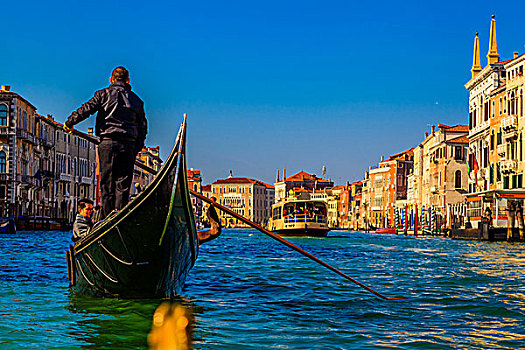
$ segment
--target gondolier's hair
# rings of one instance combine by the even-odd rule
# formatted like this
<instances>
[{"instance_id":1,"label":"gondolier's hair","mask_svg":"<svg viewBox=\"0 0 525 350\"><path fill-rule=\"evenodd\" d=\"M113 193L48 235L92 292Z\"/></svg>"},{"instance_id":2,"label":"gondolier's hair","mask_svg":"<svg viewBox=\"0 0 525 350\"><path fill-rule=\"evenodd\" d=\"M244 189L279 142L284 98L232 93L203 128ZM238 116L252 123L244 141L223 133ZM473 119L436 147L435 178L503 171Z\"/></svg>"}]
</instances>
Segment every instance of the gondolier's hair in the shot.
<instances>
[{"instance_id":1,"label":"gondolier's hair","mask_svg":"<svg viewBox=\"0 0 525 350\"><path fill-rule=\"evenodd\" d=\"M123 82L127 82L129 79L129 73L127 69L121 66L119 66L115 68L112 73L112 77L114 81Z\"/></svg>"},{"instance_id":2,"label":"gondolier's hair","mask_svg":"<svg viewBox=\"0 0 525 350\"><path fill-rule=\"evenodd\" d=\"M87 204L89 204L93 205L93 201L87 198L86 198L79 200L78 205L78 209L81 210L85 208L86 208Z\"/></svg>"}]
</instances>

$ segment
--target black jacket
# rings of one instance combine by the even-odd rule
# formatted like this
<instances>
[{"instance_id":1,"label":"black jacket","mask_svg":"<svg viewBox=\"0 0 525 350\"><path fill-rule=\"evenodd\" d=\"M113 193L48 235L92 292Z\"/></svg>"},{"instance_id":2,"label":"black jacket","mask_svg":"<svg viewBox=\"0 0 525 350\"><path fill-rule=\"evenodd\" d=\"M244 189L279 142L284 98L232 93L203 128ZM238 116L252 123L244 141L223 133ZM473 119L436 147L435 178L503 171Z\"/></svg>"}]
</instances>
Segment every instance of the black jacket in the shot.
<instances>
[{"instance_id":1,"label":"black jacket","mask_svg":"<svg viewBox=\"0 0 525 350\"><path fill-rule=\"evenodd\" d=\"M119 82L115 82L107 88L97 91L93 97L70 115L65 123L68 127L72 127L77 124L86 119L93 114L97 112L95 132L100 138L124 139L136 141L139 144L143 144L147 133L147 123L144 110L144 103L131 89L130 84Z\"/></svg>"}]
</instances>

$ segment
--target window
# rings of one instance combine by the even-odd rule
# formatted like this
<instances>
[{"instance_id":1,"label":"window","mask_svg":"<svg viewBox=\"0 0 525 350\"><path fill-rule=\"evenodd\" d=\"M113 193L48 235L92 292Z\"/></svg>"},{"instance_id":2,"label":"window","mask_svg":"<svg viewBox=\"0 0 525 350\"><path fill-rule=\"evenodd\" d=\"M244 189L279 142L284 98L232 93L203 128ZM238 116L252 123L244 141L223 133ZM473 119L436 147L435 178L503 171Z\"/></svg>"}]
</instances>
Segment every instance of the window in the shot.
<instances>
[{"instance_id":1,"label":"window","mask_svg":"<svg viewBox=\"0 0 525 350\"><path fill-rule=\"evenodd\" d=\"M27 130L27 112L25 111L23 111L22 129Z\"/></svg>"},{"instance_id":2,"label":"window","mask_svg":"<svg viewBox=\"0 0 525 350\"><path fill-rule=\"evenodd\" d=\"M0 151L0 173L6 173L6 153L4 151Z\"/></svg>"},{"instance_id":3,"label":"window","mask_svg":"<svg viewBox=\"0 0 525 350\"><path fill-rule=\"evenodd\" d=\"M456 189L460 189L462 186L462 175L460 170L457 170L455 173L455 187Z\"/></svg>"},{"instance_id":4,"label":"window","mask_svg":"<svg viewBox=\"0 0 525 350\"><path fill-rule=\"evenodd\" d=\"M0 126L7 126L7 106L3 104L0 104Z\"/></svg>"},{"instance_id":5,"label":"window","mask_svg":"<svg viewBox=\"0 0 525 350\"><path fill-rule=\"evenodd\" d=\"M455 160L461 160L463 159L462 152L462 146L455 146L454 149L455 150L454 155Z\"/></svg>"}]
</instances>

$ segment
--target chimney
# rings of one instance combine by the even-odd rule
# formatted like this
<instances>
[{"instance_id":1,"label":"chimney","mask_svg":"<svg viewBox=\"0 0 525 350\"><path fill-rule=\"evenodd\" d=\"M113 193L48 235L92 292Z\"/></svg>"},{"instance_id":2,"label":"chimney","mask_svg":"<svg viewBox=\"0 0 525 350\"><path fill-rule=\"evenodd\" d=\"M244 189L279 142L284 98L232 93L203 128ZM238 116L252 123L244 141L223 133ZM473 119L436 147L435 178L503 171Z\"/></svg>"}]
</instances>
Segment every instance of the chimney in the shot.
<instances>
[{"instance_id":1,"label":"chimney","mask_svg":"<svg viewBox=\"0 0 525 350\"><path fill-rule=\"evenodd\" d=\"M433 134L435 133L435 125L432 125L431 128L432 135Z\"/></svg>"},{"instance_id":2,"label":"chimney","mask_svg":"<svg viewBox=\"0 0 525 350\"><path fill-rule=\"evenodd\" d=\"M277 169L276 182L280 182L280 178L279 169Z\"/></svg>"},{"instance_id":3,"label":"chimney","mask_svg":"<svg viewBox=\"0 0 525 350\"><path fill-rule=\"evenodd\" d=\"M381 163L384 159L384 156L381 156Z\"/></svg>"},{"instance_id":4,"label":"chimney","mask_svg":"<svg viewBox=\"0 0 525 350\"><path fill-rule=\"evenodd\" d=\"M429 132L425 132L425 140L427 138L429 134L427 133Z\"/></svg>"},{"instance_id":5,"label":"chimney","mask_svg":"<svg viewBox=\"0 0 525 350\"><path fill-rule=\"evenodd\" d=\"M88 134L89 136L93 136L93 129L94 128L90 127L88 129Z\"/></svg>"},{"instance_id":6,"label":"chimney","mask_svg":"<svg viewBox=\"0 0 525 350\"><path fill-rule=\"evenodd\" d=\"M286 179L286 170L287 169L283 168L283 181L287 180Z\"/></svg>"},{"instance_id":7,"label":"chimney","mask_svg":"<svg viewBox=\"0 0 525 350\"><path fill-rule=\"evenodd\" d=\"M2 85L1 88L1 90L6 91L10 91L10 87L12 86L6 85Z\"/></svg>"},{"instance_id":8,"label":"chimney","mask_svg":"<svg viewBox=\"0 0 525 350\"><path fill-rule=\"evenodd\" d=\"M517 52L513 52L513 57L514 59L518 57L519 55L519 53Z\"/></svg>"}]
</instances>

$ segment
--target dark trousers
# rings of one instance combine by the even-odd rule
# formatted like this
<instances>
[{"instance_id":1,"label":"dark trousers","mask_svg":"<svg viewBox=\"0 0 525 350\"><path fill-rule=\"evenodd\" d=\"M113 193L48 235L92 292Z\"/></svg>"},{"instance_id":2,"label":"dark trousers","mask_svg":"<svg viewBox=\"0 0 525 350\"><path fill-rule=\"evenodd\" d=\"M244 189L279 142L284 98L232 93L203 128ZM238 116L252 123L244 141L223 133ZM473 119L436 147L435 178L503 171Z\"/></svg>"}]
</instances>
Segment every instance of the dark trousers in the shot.
<instances>
[{"instance_id":1,"label":"dark trousers","mask_svg":"<svg viewBox=\"0 0 525 350\"><path fill-rule=\"evenodd\" d=\"M131 184L133 179L134 162L137 154L134 140L122 140L103 138L98 148L100 167L100 185L103 215L104 217L108 215L115 209L120 210L128 203Z\"/></svg>"}]
</instances>

